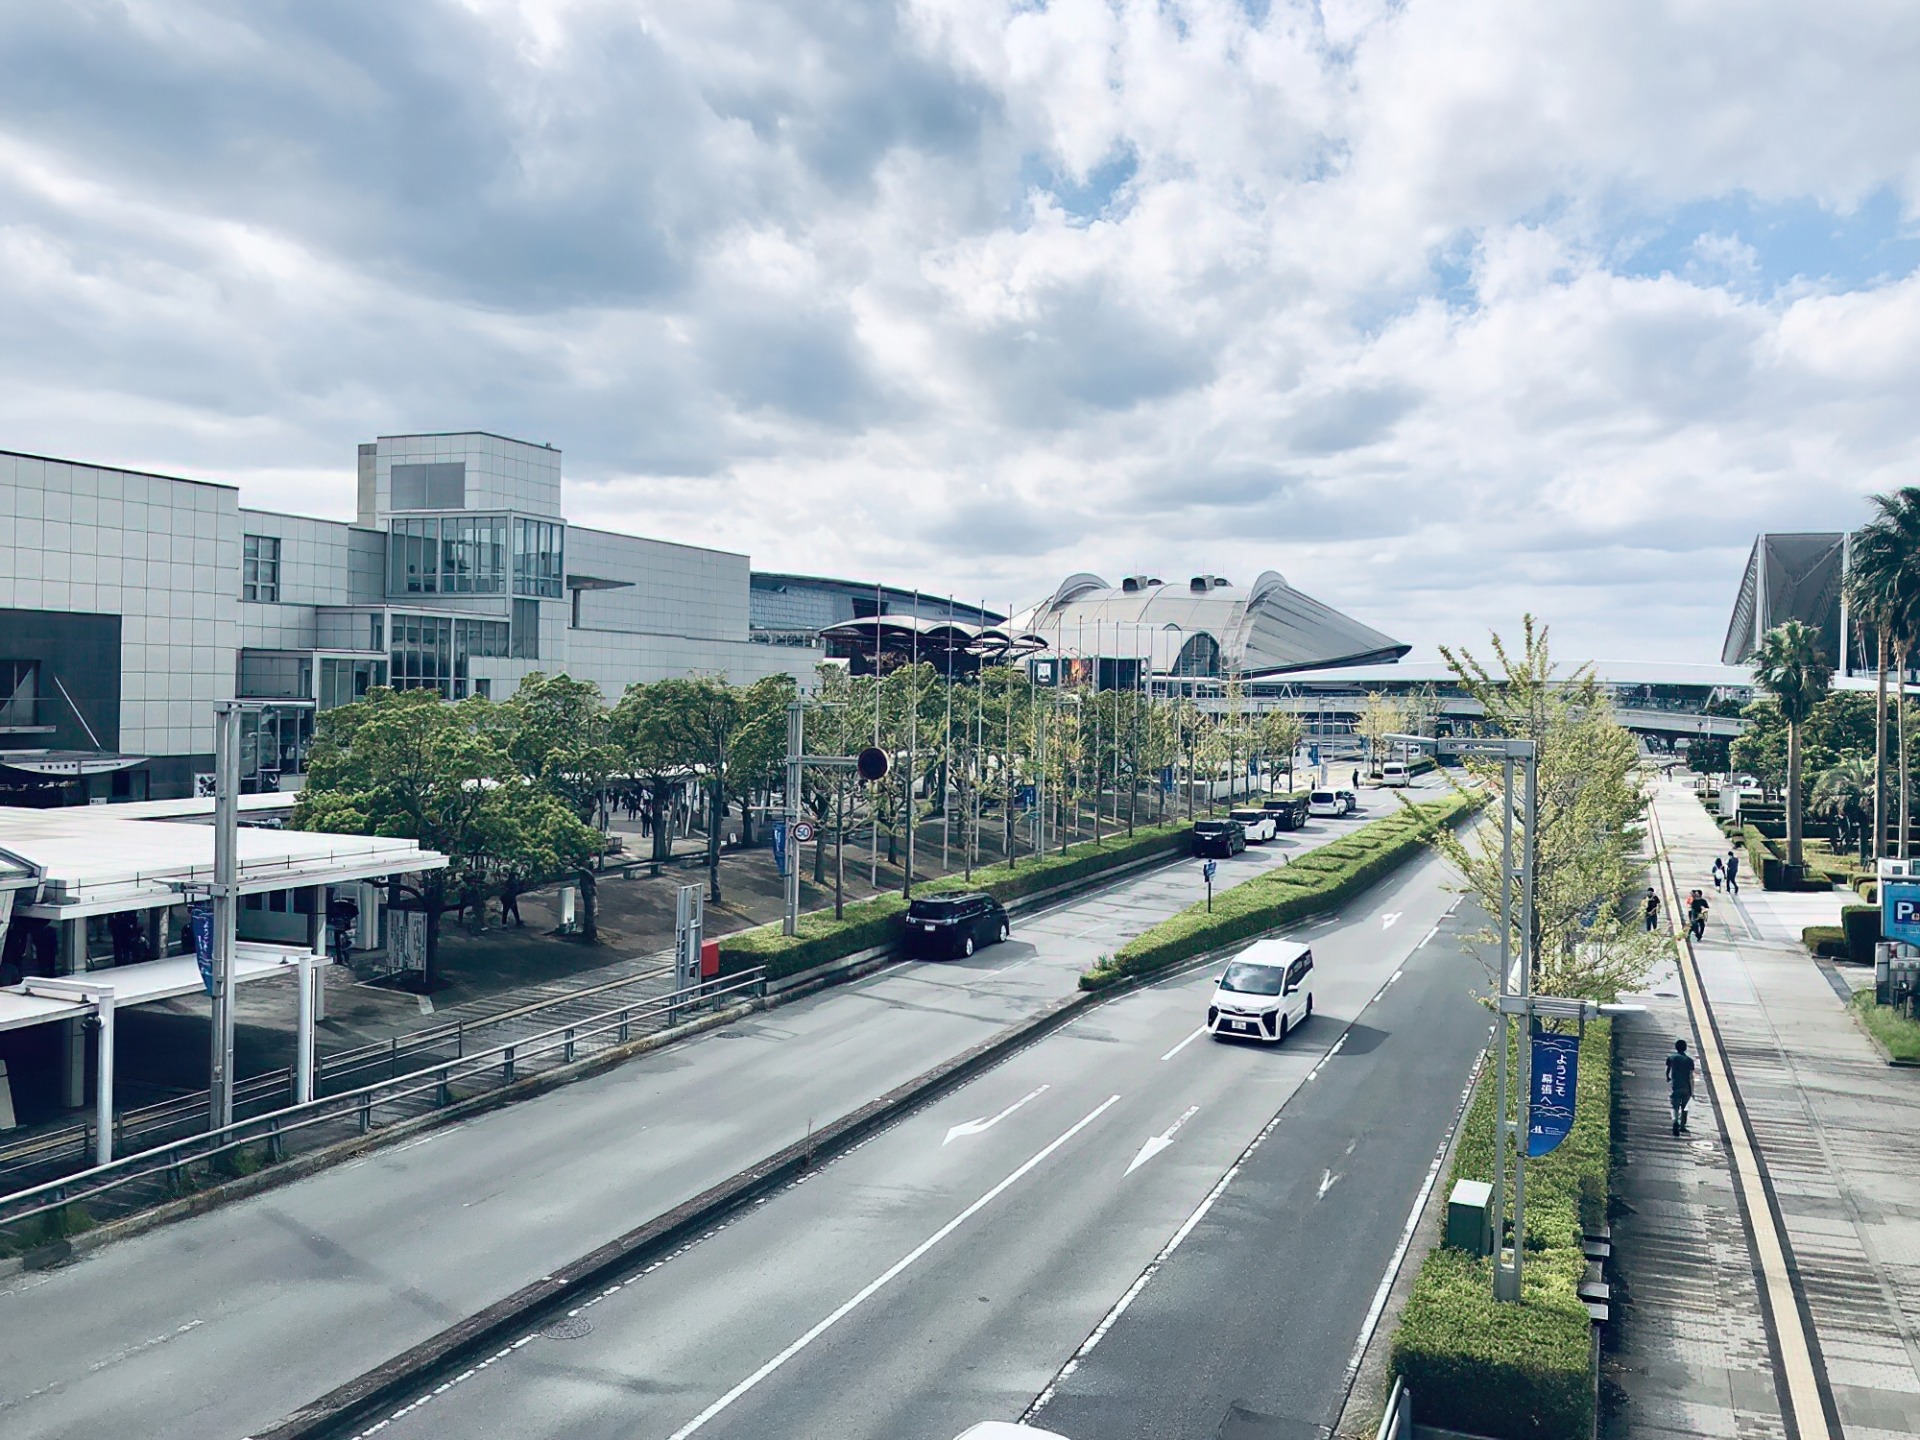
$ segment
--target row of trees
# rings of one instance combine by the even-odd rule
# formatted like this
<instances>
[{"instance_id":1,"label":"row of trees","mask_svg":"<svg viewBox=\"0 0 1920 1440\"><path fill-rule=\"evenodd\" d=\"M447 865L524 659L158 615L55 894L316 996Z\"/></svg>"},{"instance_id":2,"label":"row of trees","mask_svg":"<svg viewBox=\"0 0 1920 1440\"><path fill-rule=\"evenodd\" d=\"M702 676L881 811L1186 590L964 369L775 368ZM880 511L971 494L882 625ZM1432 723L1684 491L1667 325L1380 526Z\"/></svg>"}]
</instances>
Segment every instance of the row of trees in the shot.
<instances>
[{"instance_id":1,"label":"row of trees","mask_svg":"<svg viewBox=\"0 0 1920 1440\"><path fill-rule=\"evenodd\" d=\"M294 823L306 829L405 836L451 857L448 869L426 875L405 893L427 915L427 965L437 959L442 915L539 881L570 875L581 888L583 939L597 939L596 865L607 849L608 805L638 790L653 814L652 859L669 858L676 805L694 796L706 838L709 897L720 903L722 841L735 820L746 845L783 785L787 709L798 693L789 676L738 686L706 676L633 684L611 705L592 682L534 673L503 703L476 697L448 705L433 691L381 691L321 715ZM1257 756L1290 776L1303 725L1290 711L1250 712L1236 684L1213 705L1124 691L1037 688L1023 672L996 666L950 684L928 663L874 678L826 665L803 705L808 753L845 756L876 745L893 756L887 778L867 785L826 767L807 769L801 805L825 841L814 850L814 882L824 883L828 843L838 858L849 835L862 834L896 866L925 822L937 818L969 871L987 850L1015 862L1045 836L1060 843L1167 817L1169 772L1184 782L1189 817L1202 782L1211 798L1217 776L1245 777Z\"/></svg>"}]
</instances>

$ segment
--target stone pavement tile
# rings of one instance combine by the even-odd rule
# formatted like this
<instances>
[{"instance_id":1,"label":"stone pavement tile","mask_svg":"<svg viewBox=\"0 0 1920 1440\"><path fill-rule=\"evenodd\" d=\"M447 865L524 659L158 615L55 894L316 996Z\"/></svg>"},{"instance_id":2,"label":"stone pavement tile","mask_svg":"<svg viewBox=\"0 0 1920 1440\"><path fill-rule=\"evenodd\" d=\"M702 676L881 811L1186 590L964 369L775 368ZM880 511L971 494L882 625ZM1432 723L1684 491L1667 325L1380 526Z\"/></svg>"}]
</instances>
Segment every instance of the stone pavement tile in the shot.
<instances>
[{"instance_id":1,"label":"stone pavement tile","mask_svg":"<svg viewBox=\"0 0 1920 1440\"><path fill-rule=\"evenodd\" d=\"M1835 1383L1832 1388L1844 1430L1849 1440L1858 1433L1855 1426L1876 1427L1910 1437L1920 1434L1920 1397L1886 1390Z\"/></svg>"}]
</instances>

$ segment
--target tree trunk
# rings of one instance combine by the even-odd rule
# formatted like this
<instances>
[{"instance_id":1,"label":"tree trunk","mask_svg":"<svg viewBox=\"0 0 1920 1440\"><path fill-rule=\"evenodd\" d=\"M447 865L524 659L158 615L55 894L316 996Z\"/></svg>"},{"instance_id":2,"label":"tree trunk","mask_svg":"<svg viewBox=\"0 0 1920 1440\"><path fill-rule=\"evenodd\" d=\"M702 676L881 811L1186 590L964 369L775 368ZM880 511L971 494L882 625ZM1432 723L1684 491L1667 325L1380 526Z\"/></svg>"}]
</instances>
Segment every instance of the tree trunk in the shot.
<instances>
[{"instance_id":1,"label":"tree trunk","mask_svg":"<svg viewBox=\"0 0 1920 1440\"><path fill-rule=\"evenodd\" d=\"M743 821L741 835L741 844L743 848L752 848L754 844L751 797L750 793L742 799Z\"/></svg>"},{"instance_id":2,"label":"tree trunk","mask_svg":"<svg viewBox=\"0 0 1920 1440\"><path fill-rule=\"evenodd\" d=\"M597 945L599 941L597 926L597 876L591 868L581 867L575 877L580 891L581 903L579 937L582 942L589 945Z\"/></svg>"},{"instance_id":3,"label":"tree trunk","mask_svg":"<svg viewBox=\"0 0 1920 1440\"><path fill-rule=\"evenodd\" d=\"M1803 866L1801 798L1801 726L1796 723L1788 725L1787 790L1787 827L1788 865L1797 869Z\"/></svg>"},{"instance_id":4,"label":"tree trunk","mask_svg":"<svg viewBox=\"0 0 1920 1440\"><path fill-rule=\"evenodd\" d=\"M844 901L844 863L845 783L843 779L837 786L835 836L835 920L843 919Z\"/></svg>"},{"instance_id":5,"label":"tree trunk","mask_svg":"<svg viewBox=\"0 0 1920 1440\"><path fill-rule=\"evenodd\" d=\"M824 834L817 837L814 849L814 865L813 882L816 887L824 886L825 862L825 853ZM819 827L824 830L831 808L823 804L818 811Z\"/></svg>"},{"instance_id":6,"label":"tree trunk","mask_svg":"<svg viewBox=\"0 0 1920 1440\"><path fill-rule=\"evenodd\" d=\"M1876 859L1884 855L1887 824L1887 720L1888 702L1887 679L1889 647L1885 628L1880 626L1877 635L1877 654L1873 814L1874 834L1872 849Z\"/></svg>"},{"instance_id":7,"label":"tree trunk","mask_svg":"<svg viewBox=\"0 0 1920 1440\"><path fill-rule=\"evenodd\" d=\"M665 778L656 776L649 783L652 805L652 858L656 866L671 859L672 828L673 823L670 785Z\"/></svg>"},{"instance_id":8,"label":"tree trunk","mask_svg":"<svg viewBox=\"0 0 1920 1440\"><path fill-rule=\"evenodd\" d=\"M716 776L711 783L708 846L709 892L708 903L717 905L723 901L719 876L722 829L727 809L723 780Z\"/></svg>"}]
</instances>

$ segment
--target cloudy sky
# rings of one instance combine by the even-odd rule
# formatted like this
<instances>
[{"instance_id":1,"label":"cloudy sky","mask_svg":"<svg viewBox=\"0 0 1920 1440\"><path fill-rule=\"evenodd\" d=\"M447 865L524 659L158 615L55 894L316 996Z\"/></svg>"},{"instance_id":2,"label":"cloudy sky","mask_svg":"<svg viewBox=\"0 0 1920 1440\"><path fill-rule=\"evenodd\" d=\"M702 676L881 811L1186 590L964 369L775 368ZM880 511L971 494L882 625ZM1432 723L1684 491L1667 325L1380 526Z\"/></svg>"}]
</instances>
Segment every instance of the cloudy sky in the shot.
<instances>
[{"instance_id":1,"label":"cloudy sky","mask_svg":"<svg viewBox=\"0 0 1920 1440\"><path fill-rule=\"evenodd\" d=\"M482 427L564 449L570 519L751 552L755 563L1027 601L1070 572L1253 575L1264 568L1408 641L1470 640L1530 609L1552 623L1565 655L1713 660L1754 531L1847 524L1868 492L1920 480L1920 14L1909 0L896 0L326 0L69 0L0 7L0 447L239 482L245 503L346 517L355 443L381 433Z\"/></svg>"}]
</instances>

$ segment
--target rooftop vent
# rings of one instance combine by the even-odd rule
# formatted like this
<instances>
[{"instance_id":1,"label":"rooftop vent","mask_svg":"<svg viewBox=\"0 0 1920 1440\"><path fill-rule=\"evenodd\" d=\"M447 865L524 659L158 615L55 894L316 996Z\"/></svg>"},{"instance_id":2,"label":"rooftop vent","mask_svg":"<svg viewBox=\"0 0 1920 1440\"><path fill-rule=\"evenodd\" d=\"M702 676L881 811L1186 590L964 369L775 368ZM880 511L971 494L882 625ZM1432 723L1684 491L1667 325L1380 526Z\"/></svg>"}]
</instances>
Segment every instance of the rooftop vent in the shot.
<instances>
[{"instance_id":1,"label":"rooftop vent","mask_svg":"<svg viewBox=\"0 0 1920 1440\"><path fill-rule=\"evenodd\" d=\"M1216 575L1201 575L1192 577L1189 583L1190 592L1199 593L1204 593L1212 589L1228 587L1231 583L1227 578Z\"/></svg>"},{"instance_id":2,"label":"rooftop vent","mask_svg":"<svg viewBox=\"0 0 1920 1440\"><path fill-rule=\"evenodd\" d=\"M1123 593L1137 593L1147 586L1149 582L1145 576L1126 576L1122 582Z\"/></svg>"}]
</instances>

